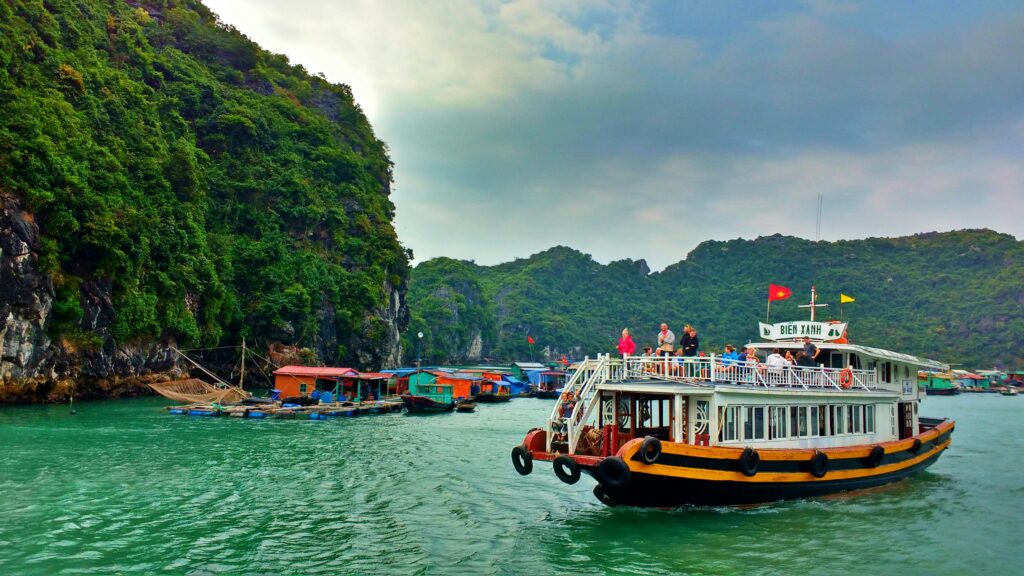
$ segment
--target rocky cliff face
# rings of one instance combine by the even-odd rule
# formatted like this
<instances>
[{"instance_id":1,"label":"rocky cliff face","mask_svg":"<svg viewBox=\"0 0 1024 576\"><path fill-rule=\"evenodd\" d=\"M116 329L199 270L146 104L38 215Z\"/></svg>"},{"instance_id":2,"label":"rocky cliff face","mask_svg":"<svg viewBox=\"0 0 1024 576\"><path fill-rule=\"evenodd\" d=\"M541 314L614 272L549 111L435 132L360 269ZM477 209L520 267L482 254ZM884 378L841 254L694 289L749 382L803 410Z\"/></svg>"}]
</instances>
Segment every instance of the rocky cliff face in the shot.
<instances>
[{"instance_id":1,"label":"rocky cliff face","mask_svg":"<svg viewBox=\"0 0 1024 576\"><path fill-rule=\"evenodd\" d=\"M32 217L15 198L0 198L0 361L0 403L62 401L72 394L77 398L99 398L147 392L147 382L165 380L178 375L169 342L116 344L108 333L113 317L109 284L92 279L83 286L83 311L82 327L99 338L100 344L86 347L77 346L65 339L50 339L49 330L53 314L54 289L51 277L40 270L39 261L40 253L39 230Z\"/></svg>"}]
</instances>

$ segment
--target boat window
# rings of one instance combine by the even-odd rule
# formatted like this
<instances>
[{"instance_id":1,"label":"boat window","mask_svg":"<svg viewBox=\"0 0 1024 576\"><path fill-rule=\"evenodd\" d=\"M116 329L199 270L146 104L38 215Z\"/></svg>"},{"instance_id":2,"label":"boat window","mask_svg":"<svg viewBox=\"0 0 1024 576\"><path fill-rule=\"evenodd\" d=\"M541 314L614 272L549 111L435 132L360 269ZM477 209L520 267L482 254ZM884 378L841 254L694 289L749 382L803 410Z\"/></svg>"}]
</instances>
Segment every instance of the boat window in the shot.
<instances>
[{"instance_id":1,"label":"boat window","mask_svg":"<svg viewBox=\"0 0 1024 576\"><path fill-rule=\"evenodd\" d=\"M845 433L846 428L845 421L846 421L845 414L845 406L840 405L832 407L832 412L833 434L839 435Z\"/></svg>"},{"instance_id":2,"label":"boat window","mask_svg":"<svg viewBox=\"0 0 1024 576\"><path fill-rule=\"evenodd\" d=\"M744 428L744 439L764 439L765 435L765 420L764 415L765 407L760 406L756 407L747 407L745 411Z\"/></svg>"},{"instance_id":3,"label":"boat window","mask_svg":"<svg viewBox=\"0 0 1024 576\"><path fill-rule=\"evenodd\" d=\"M827 417L828 407L824 405L818 406L818 415L817 422L818 430L817 435L821 436L825 436L828 434L827 427ZM813 426L813 419L812 424Z\"/></svg>"},{"instance_id":4,"label":"boat window","mask_svg":"<svg viewBox=\"0 0 1024 576\"><path fill-rule=\"evenodd\" d=\"M852 433L861 433L862 427L862 406L858 405L853 405L855 406L851 406L852 414L851 418L852 428Z\"/></svg>"},{"instance_id":5,"label":"boat window","mask_svg":"<svg viewBox=\"0 0 1024 576\"><path fill-rule=\"evenodd\" d=\"M790 428L789 432L791 437L799 437L799 419L798 408L794 406L789 407L790 421Z\"/></svg>"},{"instance_id":6,"label":"boat window","mask_svg":"<svg viewBox=\"0 0 1024 576\"><path fill-rule=\"evenodd\" d=\"M808 407L804 406L800 406L799 409L798 435L801 437L808 437Z\"/></svg>"},{"instance_id":7,"label":"boat window","mask_svg":"<svg viewBox=\"0 0 1024 576\"><path fill-rule=\"evenodd\" d=\"M859 355L851 353L849 356L849 361L851 369L860 369L861 363Z\"/></svg>"},{"instance_id":8,"label":"boat window","mask_svg":"<svg viewBox=\"0 0 1024 576\"><path fill-rule=\"evenodd\" d=\"M896 409L895 405L890 405L890 414L891 432L892 436L896 437L897 431L897 426Z\"/></svg>"},{"instance_id":9,"label":"boat window","mask_svg":"<svg viewBox=\"0 0 1024 576\"><path fill-rule=\"evenodd\" d=\"M910 369L909 365L904 365L904 378L909 378L910 376Z\"/></svg>"},{"instance_id":10,"label":"boat window","mask_svg":"<svg viewBox=\"0 0 1024 576\"><path fill-rule=\"evenodd\" d=\"M809 406L810 424L810 436L818 436L818 429L817 425L819 413L819 406Z\"/></svg>"},{"instance_id":11,"label":"boat window","mask_svg":"<svg viewBox=\"0 0 1024 576\"><path fill-rule=\"evenodd\" d=\"M602 395L601 401L600 424L602 427L607 424L613 423L615 419L615 409L614 396L610 394Z\"/></svg>"},{"instance_id":12,"label":"boat window","mask_svg":"<svg viewBox=\"0 0 1024 576\"><path fill-rule=\"evenodd\" d=\"M875 433L875 405L865 405L865 433Z\"/></svg>"},{"instance_id":13,"label":"boat window","mask_svg":"<svg viewBox=\"0 0 1024 576\"><path fill-rule=\"evenodd\" d=\"M769 439L780 439L788 437L787 430L787 407L783 406L774 406L769 408Z\"/></svg>"},{"instance_id":14,"label":"boat window","mask_svg":"<svg viewBox=\"0 0 1024 576\"><path fill-rule=\"evenodd\" d=\"M882 365L882 380L885 382L892 382L892 362L883 362Z\"/></svg>"},{"instance_id":15,"label":"boat window","mask_svg":"<svg viewBox=\"0 0 1024 576\"><path fill-rule=\"evenodd\" d=\"M721 424L720 440L723 441L737 440L737 423L736 407L731 406L729 407L721 407L719 410L719 417Z\"/></svg>"}]
</instances>

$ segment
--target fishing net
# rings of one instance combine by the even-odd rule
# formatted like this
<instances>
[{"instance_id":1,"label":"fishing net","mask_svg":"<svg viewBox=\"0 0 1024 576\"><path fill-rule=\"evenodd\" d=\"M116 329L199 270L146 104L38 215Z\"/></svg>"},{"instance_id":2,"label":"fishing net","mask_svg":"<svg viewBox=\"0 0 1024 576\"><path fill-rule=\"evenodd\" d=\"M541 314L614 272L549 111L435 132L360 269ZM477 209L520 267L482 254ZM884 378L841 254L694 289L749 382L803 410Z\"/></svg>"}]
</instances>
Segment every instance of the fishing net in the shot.
<instances>
[{"instance_id":1,"label":"fishing net","mask_svg":"<svg viewBox=\"0 0 1024 576\"><path fill-rule=\"evenodd\" d=\"M237 387L218 387L198 379L191 379L148 384L150 388L159 394L172 400L189 403L220 404L236 403L250 397L249 393Z\"/></svg>"}]
</instances>

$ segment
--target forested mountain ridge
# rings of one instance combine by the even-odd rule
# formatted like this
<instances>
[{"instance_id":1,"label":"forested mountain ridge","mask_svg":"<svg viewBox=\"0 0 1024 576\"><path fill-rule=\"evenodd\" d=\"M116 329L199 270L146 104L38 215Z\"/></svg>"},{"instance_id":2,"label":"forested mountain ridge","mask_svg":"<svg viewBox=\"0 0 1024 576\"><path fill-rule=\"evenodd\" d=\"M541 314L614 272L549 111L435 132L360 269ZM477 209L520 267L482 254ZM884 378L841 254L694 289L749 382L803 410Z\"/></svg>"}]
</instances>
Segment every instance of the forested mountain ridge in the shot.
<instances>
[{"instance_id":1,"label":"forested mountain ridge","mask_svg":"<svg viewBox=\"0 0 1024 576\"><path fill-rule=\"evenodd\" d=\"M198 1L13 0L0 4L0 376L0 401L62 396L61 382L71 379L103 396L126 379L170 367L167 345L192 346L280 342L310 347L320 361L375 368L399 360L399 334L408 320L404 299L409 265L392 225L394 208L389 198L392 175L389 155L345 85L334 85L263 49L222 23Z\"/></svg>"},{"instance_id":2,"label":"forested mountain ridge","mask_svg":"<svg viewBox=\"0 0 1024 576\"><path fill-rule=\"evenodd\" d=\"M526 336L535 338L535 358L579 357L613 350L622 327L630 327L639 346L653 344L659 323L666 320L677 334L685 322L697 326L704 351L719 351L725 343L741 344L757 337L757 321L764 321L769 282L793 288L793 298L772 303L772 322L809 318L806 309L796 308L808 300L810 285L817 285L821 303L830 304L818 318L839 318L838 296L841 291L857 299L844 309L853 342L907 352L973 368L1024 366L1024 244L1011 236L986 230L968 230L894 238L817 242L778 235L750 240L710 241L700 244L682 261L652 275L644 261L624 260L601 265L589 256L566 247L556 247L524 259L490 267L441 257L418 264L413 270L408 297L413 319L405 336L424 331L423 354L428 362L528 359L531 353ZM408 356L415 348L411 338L404 347Z\"/></svg>"}]
</instances>

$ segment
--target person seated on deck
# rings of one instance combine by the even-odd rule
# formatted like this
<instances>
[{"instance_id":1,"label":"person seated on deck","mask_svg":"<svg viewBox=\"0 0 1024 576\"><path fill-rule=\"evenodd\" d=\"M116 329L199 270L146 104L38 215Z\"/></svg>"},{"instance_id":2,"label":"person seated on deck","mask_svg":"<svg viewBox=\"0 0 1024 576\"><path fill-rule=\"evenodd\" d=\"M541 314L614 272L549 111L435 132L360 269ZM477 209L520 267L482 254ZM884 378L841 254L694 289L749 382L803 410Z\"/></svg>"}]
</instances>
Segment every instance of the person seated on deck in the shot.
<instances>
[{"instance_id":1,"label":"person seated on deck","mask_svg":"<svg viewBox=\"0 0 1024 576\"><path fill-rule=\"evenodd\" d=\"M740 359L745 361L747 381L756 383L756 373L763 369L756 354L756 350L752 347L745 348L745 355Z\"/></svg>"},{"instance_id":2,"label":"person seated on deck","mask_svg":"<svg viewBox=\"0 0 1024 576\"><path fill-rule=\"evenodd\" d=\"M683 368L684 358L683 360L684 352L683 348L679 348L675 353L675 357L670 361L669 368L670 375L677 376L683 376L684 374Z\"/></svg>"},{"instance_id":3,"label":"person seated on deck","mask_svg":"<svg viewBox=\"0 0 1024 576\"><path fill-rule=\"evenodd\" d=\"M774 348L772 352L767 358L766 365L767 363L769 379L773 385L781 382L784 369L787 363L781 353L780 348Z\"/></svg>"},{"instance_id":4,"label":"person seated on deck","mask_svg":"<svg viewBox=\"0 0 1024 576\"><path fill-rule=\"evenodd\" d=\"M798 351L795 357L795 364L799 367L805 368L814 366L813 361L802 351Z\"/></svg>"},{"instance_id":5,"label":"person seated on deck","mask_svg":"<svg viewBox=\"0 0 1024 576\"><path fill-rule=\"evenodd\" d=\"M784 358L787 366L793 366L796 364L796 360L791 350L787 349Z\"/></svg>"},{"instance_id":6,"label":"person seated on deck","mask_svg":"<svg viewBox=\"0 0 1024 576\"><path fill-rule=\"evenodd\" d=\"M727 344L721 357L721 371L724 373L732 373L736 371L737 363L739 360L739 355L734 346L730 344Z\"/></svg>"},{"instance_id":7,"label":"person seated on deck","mask_svg":"<svg viewBox=\"0 0 1024 576\"><path fill-rule=\"evenodd\" d=\"M649 357L653 355L653 350L651 346L645 346L643 351L643 355L645 359L643 363L643 371L646 373L654 373L655 369L654 365L650 361Z\"/></svg>"}]
</instances>

